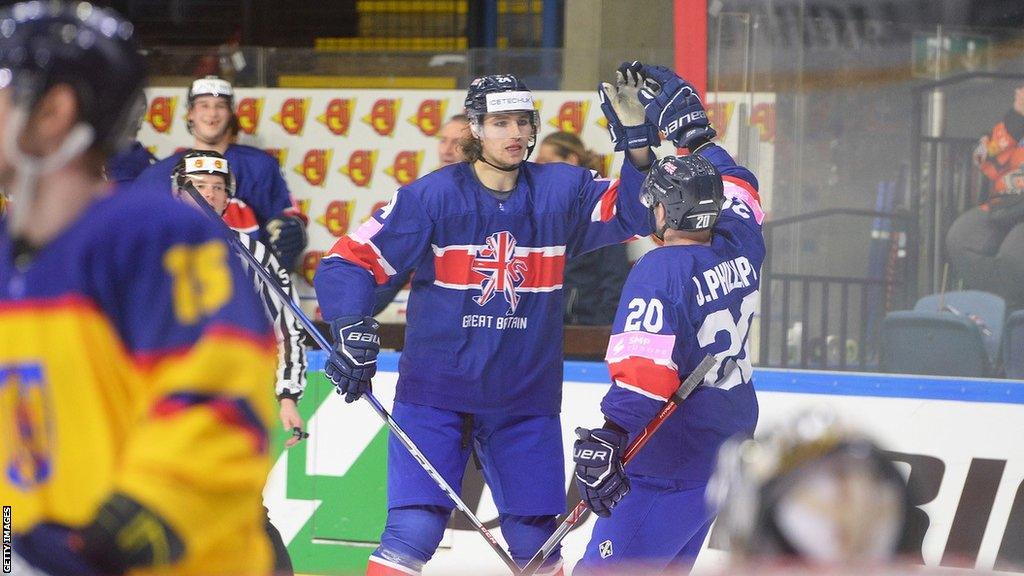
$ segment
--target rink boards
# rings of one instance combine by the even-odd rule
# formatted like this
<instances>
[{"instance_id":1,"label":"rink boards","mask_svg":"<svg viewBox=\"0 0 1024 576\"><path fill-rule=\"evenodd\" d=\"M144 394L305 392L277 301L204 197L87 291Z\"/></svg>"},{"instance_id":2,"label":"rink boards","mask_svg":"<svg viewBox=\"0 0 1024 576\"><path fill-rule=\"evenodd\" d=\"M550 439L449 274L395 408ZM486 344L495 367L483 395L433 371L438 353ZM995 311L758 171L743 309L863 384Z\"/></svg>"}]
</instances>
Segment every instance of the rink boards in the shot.
<instances>
[{"instance_id":1,"label":"rink boards","mask_svg":"<svg viewBox=\"0 0 1024 576\"><path fill-rule=\"evenodd\" d=\"M826 405L879 440L917 488L916 528L911 532L927 565L969 566L1015 572L1011 567L1024 564L1024 382L763 369L754 371L761 409L759 428L769 426L808 406ZM265 494L272 518L288 543L297 572L309 574L360 573L383 525L385 513L385 430L368 403L345 404L322 376L323 354L312 352L309 390L300 407L312 437L278 458ZM570 447L575 426L595 426L601 422L598 406L607 386L607 370L602 363L566 362L561 442ZM502 574L506 570L481 537L457 517L425 574ZM463 499L495 534L497 512L477 473L469 473L463 487ZM393 403L398 354L384 353L374 383L375 396L388 408ZM590 521L568 535L563 553L569 567L580 557L590 531ZM705 572L721 563L726 553L711 547L703 552L694 574Z\"/></svg>"}]
</instances>

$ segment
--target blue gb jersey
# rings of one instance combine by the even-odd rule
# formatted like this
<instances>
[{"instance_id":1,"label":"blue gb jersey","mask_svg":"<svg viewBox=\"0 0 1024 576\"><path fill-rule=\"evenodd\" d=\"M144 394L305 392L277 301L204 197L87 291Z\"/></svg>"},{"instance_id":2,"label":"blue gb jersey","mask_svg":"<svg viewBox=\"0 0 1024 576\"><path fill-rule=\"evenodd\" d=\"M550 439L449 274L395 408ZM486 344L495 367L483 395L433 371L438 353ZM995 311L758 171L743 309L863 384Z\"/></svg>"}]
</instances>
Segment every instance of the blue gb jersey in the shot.
<instances>
[{"instance_id":1,"label":"blue gb jersey","mask_svg":"<svg viewBox=\"0 0 1024 576\"><path fill-rule=\"evenodd\" d=\"M627 160L619 180L597 178L588 170L563 164L523 163L515 189L506 200L499 200L479 183L469 163L459 163L436 171L400 189L392 200L354 233L339 240L321 262L314 282L324 318L330 320L349 315L369 315L373 305L374 287L407 270L416 269L408 305L405 347L400 361L397 400L468 413L501 412L526 415L553 415L560 411L563 355L562 351L563 275L566 258L651 232L648 212L639 201L640 174Z\"/></svg>"},{"instance_id":2,"label":"blue gb jersey","mask_svg":"<svg viewBox=\"0 0 1024 576\"><path fill-rule=\"evenodd\" d=\"M759 280L766 249L761 228L763 217L755 177L716 145L701 153L722 171L726 198L709 246L682 245L662 246L647 253L633 268L624 286L606 355L613 384L600 405L606 418L628 430L632 439L651 420L684 379L708 353L718 360L704 381L671 416L630 464L629 473L691 481L698 487L708 480L722 441L737 433L752 433L758 416L748 346L751 321L760 307Z\"/></svg>"},{"instance_id":3,"label":"blue gb jersey","mask_svg":"<svg viewBox=\"0 0 1024 576\"><path fill-rule=\"evenodd\" d=\"M278 162L274 157L259 148L238 144L230 144L224 154L237 182L236 198L242 201L245 210L250 210L255 218L241 218L234 215L229 224L240 231L256 235L262 242L267 243L266 233L262 231L267 222L292 207L292 200ZM185 153L177 152L157 162L139 174L133 185L133 189L150 190L171 190L171 175L174 167ZM247 221L251 226L237 224L241 220Z\"/></svg>"}]
</instances>

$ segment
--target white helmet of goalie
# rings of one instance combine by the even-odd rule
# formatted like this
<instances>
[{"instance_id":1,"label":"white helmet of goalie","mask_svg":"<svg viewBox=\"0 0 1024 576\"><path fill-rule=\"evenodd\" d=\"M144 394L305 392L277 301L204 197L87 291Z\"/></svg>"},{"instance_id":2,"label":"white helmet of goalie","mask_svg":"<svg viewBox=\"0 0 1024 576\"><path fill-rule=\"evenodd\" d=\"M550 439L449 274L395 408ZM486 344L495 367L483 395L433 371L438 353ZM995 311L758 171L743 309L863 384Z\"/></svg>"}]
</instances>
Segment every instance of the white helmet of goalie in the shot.
<instances>
[{"instance_id":1,"label":"white helmet of goalie","mask_svg":"<svg viewBox=\"0 0 1024 576\"><path fill-rule=\"evenodd\" d=\"M889 562L895 557L909 510L906 482L895 466L871 439L846 427L829 411L819 409L802 413L757 439L734 439L724 444L707 492L710 507L718 509L717 532L723 534L733 557L739 564L758 562L839 566L872 565Z\"/></svg>"}]
</instances>

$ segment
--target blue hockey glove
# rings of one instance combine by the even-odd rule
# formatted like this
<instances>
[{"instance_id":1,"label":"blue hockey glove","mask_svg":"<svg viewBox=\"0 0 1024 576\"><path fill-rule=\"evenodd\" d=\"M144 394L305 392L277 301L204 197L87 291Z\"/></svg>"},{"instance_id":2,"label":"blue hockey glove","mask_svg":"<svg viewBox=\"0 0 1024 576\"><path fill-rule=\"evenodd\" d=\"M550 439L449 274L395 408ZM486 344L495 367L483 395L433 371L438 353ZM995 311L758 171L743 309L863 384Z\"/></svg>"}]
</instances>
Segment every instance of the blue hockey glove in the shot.
<instances>
[{"instance_id":1,"label":"blue hockey glove","mask_svg":"<svg viewBox=\"0 0 1024 576\"><path fill-rule=\"evenodd\" d=\"M606 118L610 135L616 151L660 145L660 137L657 127L646 119L643 106L638 98L638 92L641 86L640 63L635 61L631 63L623 63L616 72L616 87L604 82L598 85L598 93L601 109Z\"/></svg>"},{"instance_id":2,"label":"blue hockey glove","mask_svg":"<svg viewBox=\"0 0 1024 576\"><path fill-rule=\"evenodd\" d=\"M267 222L265 227L270 245L282 266L287 270L293 270L299 256L307 244L307 237L305 227L302 221L298 217L282 215Z\"/></svg>"},{"instance_id":3,"label":"blue hockey glove","mask_svg":"<svg viewBox=\"0 0 1024 576\"><path fill-rule=\"evenodd\" d=\"M627 446L627 436L617 431L605 428L592 429L576 428L578 439L574 445L573 457L575 464L575 478L581 495L588 507L598 515L604 517L610 516L612 510L630 490L629 481L622 468L621 460Z\"/></svg>"},{"instance_id":4,"label":"blue hockey glove","mask_svg":"<svg viewBox=\"0 0 1024 576\"><path fill-rule=\"evenodd\" d=\"M371 317L347 316L331 322L331 329L335 339L335 346L325 366L325 373L335 385L337 393L345 395L345 402L350 403L360 398L370 387L371 380L376 371L376 360L381 345L377 331L379 323Z\"/></svg>"},{"instance_id":5,"label":"blue hockey glove","mask_svg":"<svg viewBox=\"0 0 1024 576\"><path fill-rule=\"evenodd\" d=\"M640 70L643 77L643 86L638 93L638 98L644 105L647 119L657 125L670 141L678 147L693 150L714 138L718 134L711 126L705 109L695 89L671 70L661 66L644 65Z\"/></svg>"},{"instance_id":6,"label":"blue hockey glove","mask_svg":"<svg viewBox=\"0 0 1024 576\"><path fill-rule=\"evenodd\" d=\"M37 526L25 534L13 538L13 550L19 557L38 571L52 575L71 574L86 576L100 576L101 573L72 543L78 534L66 526L50 523L44 523Z\"/></svg>"}]
</instances>

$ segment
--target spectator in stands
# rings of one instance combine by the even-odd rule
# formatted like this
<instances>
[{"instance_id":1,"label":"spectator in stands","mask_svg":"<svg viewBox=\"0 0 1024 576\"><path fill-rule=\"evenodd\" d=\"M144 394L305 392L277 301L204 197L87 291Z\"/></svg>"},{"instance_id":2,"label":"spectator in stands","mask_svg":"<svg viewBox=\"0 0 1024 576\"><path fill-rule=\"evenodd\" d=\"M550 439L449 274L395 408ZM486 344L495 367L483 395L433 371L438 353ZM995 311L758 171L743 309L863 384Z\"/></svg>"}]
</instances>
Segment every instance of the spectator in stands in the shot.
<instances>
[{"instance_id":1,"label":"spectator in stands","mask_svg":"<svg viewBox=\"0 0 1024 576\"><path fill-rule=\"evenodd\" d=\"M874 441L840 423L829 410L817 409L803 412L753 439L739 438L728 441L720 450L717 465L706 494L710 505L718 509L716 532L723 535L731 554L730 565L722 574L877 574L880 566L891 567L899 558L901 541L911 508L907 484L900 472Z\"/></svg>"},{"instance_id":2,"label":"spectator in stands","mask_svg":"<svg viewBox=\"0 0 1024 576\"><path fill-rule=\"evenodd\" d=\"M440 130L438 134L439 140L438 145L439 167L443 167L464 160L461 149L459 145L460 140L468 136L469 120L465 114L458 114L451 117Z\"/></svg>"},{"instance_id":3,"label":"spectator in stands","mask_svg":"<svg viewBox=\"0 0 1024 576\"><path fill-rule=\"evenodd\" d=\"M968 287L997 293L1006 299L1008 308L1024 308L1024 83L1015 89L1013 105L989 135L982 136L974 154L975 165L987 176L991 192L981 205L970 209L955 220L947 234L946 243L950 263Z\"/></svg>"},{"instance_id":4,"label":"spectator in stands","mask_svg":"<svg viewBox=\"0 0 1024 576\"><path fill-rule=\"evenodd\" d=\"M466 114L458 114L451 117L442 127L438 133L438 146L439 168L465 160L459 143L464 138L469 137L469 120ZM387 283L375 288L375 303L373 314L376 315L383 311L395 298L400 290L408 284L412 275L412 271L392 277Z\"/></svg>"},{"instance_id":5,"label":"spectator in stands","mask_svg":"<svg viewBox=\"0 0 1024 576\"><path fill-rule=\"evenodd\" d=\"M566 324L579 325L612 325L622 288L630 267L624 243L608 246L573 258L566 263L563 284L565 299L564 320ZM545 137L538 148L537 163L560 162L587 167L603 176L603 157L588 150L577 135L569 132L556 132Z\"/></svg>"}]
</instances>

